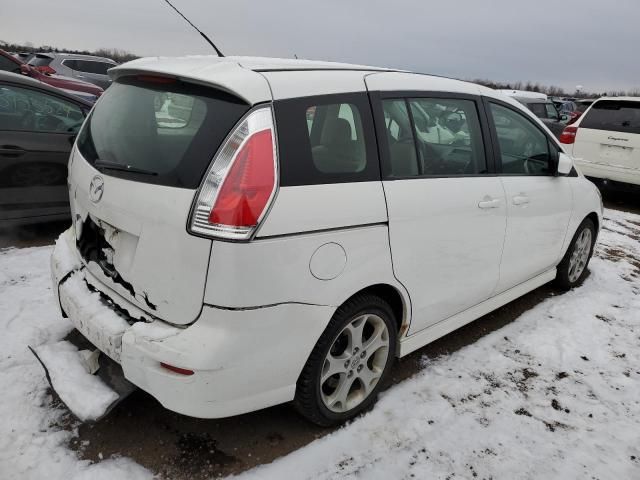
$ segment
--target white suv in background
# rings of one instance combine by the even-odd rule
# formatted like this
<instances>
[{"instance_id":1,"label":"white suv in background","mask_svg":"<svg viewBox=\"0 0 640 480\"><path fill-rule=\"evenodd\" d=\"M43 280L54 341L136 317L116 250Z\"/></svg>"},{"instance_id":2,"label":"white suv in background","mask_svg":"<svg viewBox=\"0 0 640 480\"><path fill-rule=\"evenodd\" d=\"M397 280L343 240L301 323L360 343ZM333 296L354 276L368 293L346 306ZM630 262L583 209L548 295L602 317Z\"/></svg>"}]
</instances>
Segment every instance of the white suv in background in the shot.
<instances>
[{"instance_id":1,"label":"white suv in background","mask_svg":"<svg viewBox=\"0 0 640 480\"><path fill-rule=\"evenodd\" d=\"M602 204L595 186L580 175L548 129L524 106L490 89L461 81L363 66L305 61L233 57L144 58L110 70L114 82L97 103L79 135L69 161L69 183L73 225L58 241L52 259L53 282L63 313L90 342L121 366L122 376L158 399L166 408L194 417L225 417L291 401L305 417L323 426L342 422L371 407L395 360L548 282L568 290L582 281L602 220Z\"/></svg>"},{"instance_id":2,"label":"white suv in background","mask_svg":"<svg viewBox=\"0 0 640 480\"><path fill-rule=\"evenodd\" d=\"M594 102L575 123L565 128L560 139L573 156L581 171L587 176L607 181L611 180L625 184L640 185L640 97L603 97Z\"/></svg>"}]
</instances>

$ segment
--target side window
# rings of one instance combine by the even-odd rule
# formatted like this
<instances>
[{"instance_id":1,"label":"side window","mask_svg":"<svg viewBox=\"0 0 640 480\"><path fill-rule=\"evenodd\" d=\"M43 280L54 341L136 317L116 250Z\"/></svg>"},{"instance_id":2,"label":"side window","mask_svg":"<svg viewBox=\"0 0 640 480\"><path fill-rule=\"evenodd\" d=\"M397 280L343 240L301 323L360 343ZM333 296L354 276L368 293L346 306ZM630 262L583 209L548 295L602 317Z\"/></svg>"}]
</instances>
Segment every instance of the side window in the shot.
<instances>
[{"instance_id":1,"label":"side window","mask_svg":"<svg viewBox=\"0 0 640 480\"><path fill-rule=\"evenodd\" d=\"M313 111L313 117L308 135L310 143L313 162L316 169L323 173L355 173L360 172L366 167L366 154L363 130L359 111L355 105L346 103L339 104L313 105L307 108L307 119L310 114L309 110Z\"/></svg>"},{"instance_id":2,"label":"side window","mask_svg":"<svg viewBox=\"0 0 640 480\"><path fill-rule=\"evenodd\" d=\"M57 133L77 133L84 120L84 115L80 107L72 103L56 97L33 90L7 85L0 85L0 130L12 130Z\"/></svg>"},{"instance_id":3,"label":"side window","mask_svg":"<svg viewBox=\"0 0 640 480\"><path fill-rule=\"evenodd\" d=\"M94 65L94 69L95 73L105 75L109 74L107 72L109 68L113 68L115 66L111 64L104 62L92 62L96 65Z\"/></svg>"},{"instance_id":4,"label":"side window","mask_svg":"<svg viewBox=\"0 0 640 480\"><path fill-rule=\"evenodd\" d=\"M545 103L546 111L546 117L551 119L558 120L559 120L559 115L557 110L555 106L551 103L547 103L546 105Z\"/></svg>"},{"instance_id":5,"label":"side window","mask_svg":"<svg viewBox=\"0 0 640 480\"><path fill-rule=\"evenodd\" d=\"M366 93L354 93L300 98L274 102L274 109L277 127L281 170L281 184L285 186L311 184L353 182L379 179L379 169L369 102Z\"/></svg>"},{"instance_id":6,"label":"side window","mask_svg":"<svg viewBox=\"0 0 640 480\"><path fill-rule=\"evenodd\" d=\"M388 143L391 174L392 177L398 177L417 176L421 174L417 158L416 147L413 130L407 109L407 105L404 99L383 100L383 109Z\"/></svg>"},{"instance_id":7,"label":"side window","mask_svg":"<svg viewBox=\"0 0 640 480\"><path fill-rule=\"evenodd\" d=\"M1 55L0 56L0 70L5 71L17 73L21 72L20 71L20 65Z\"/></svg>"},{"instance_id":8,"label":"side window","mask_svg":"<svg viewBox=\"0 0 640 480\"><path fill-rule=\"evenodd\" d=\"M523 115L503 106L491 103L490 110L496 129L499 147L502 173L520 175L550 175L552 171L551 166L551 158L548 139L542 131Z\"/></svg>"},{"instance_id":9,"label":"side window","mask_svg":"<svg viewBox=\"0 0 640 480\"><path fill-rule=\"evenodd\" d=\"M392 176L400 177L409 176L449 176L482 174L488 172L480 123L475 102L471 100L461 99L427 98L416 98L406 100L387 100L383 102Z\"/></svg>"},{"instance_id":10,"label":"side window","mask_svg":"<svg viewBox=\"0 0 640 480\"><path fill-rule=\"evenodd\" d=\"M539 103L530 103L526 105L537 117L542 118L546 118L548 117L546 107L545 109L545 104Z\"/></svg>"},{"instance_id":11,"label":"side window","mask_svg":"<svg viewBox=\"0 0 640 480\"><path fill-rule=\"evenodd\" d=\"M77 61L75 60L63 60L62 63L65 66L73 70L79 70L78 66L77 65Z\"/></svg>"}]
</instances>

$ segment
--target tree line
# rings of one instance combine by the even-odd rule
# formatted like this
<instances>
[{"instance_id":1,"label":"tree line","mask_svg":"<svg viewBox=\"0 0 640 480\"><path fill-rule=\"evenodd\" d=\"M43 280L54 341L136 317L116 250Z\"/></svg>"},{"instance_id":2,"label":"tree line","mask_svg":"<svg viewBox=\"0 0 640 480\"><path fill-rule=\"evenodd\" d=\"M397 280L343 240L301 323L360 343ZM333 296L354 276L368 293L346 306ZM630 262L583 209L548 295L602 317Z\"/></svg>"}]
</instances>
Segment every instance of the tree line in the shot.
<instances>
[{"instance_id":1,"label":"tree line","mask_svg":"<svg viewBox=\"0 0 640 480\"><path fill-rule=\"evenodd\" d=\"M110 58L118 63L123 63L138 58L139 56L122 49L112 48L101 48L93 51L87 50L82 50L66 49L48 45L34 46L30 41L24 44L12 43L0 40L0 48L6 51L13 52L33 52L38 53L47 52L66 53L88 55Z\"/></svg>"},{"instance_id":2,"label":"tree line","mask_svg":"<svg viewBox=\"0 0 640 480\"><path fill-rule=\"evenodd\" d=\"M550 96L588 98L598 98L602 96L640 96L640 89L622 90L613 90L602 92L591 92L583 90L567 91L561 87L550 85L545 85L538 82L524 81L519 81L508 83L497 82L490 80L477 78L469 81L495 89L515 90L519 90L543 93Z\"/></svg>"},{"instance_id":3,"label":"tree line","mask_svg":"<svg viewBox=\"0 0 640 480\"><path fill-rule=\"evenodd\" d=\"M621 90L615 90L604 92L590 92L582 90L580 91L569 92L561 87L550 85L545 85L538 82L526 81L519 81L506 83L502 82L498 82L486 79L477 78L470 81L495 89L520 90L543 93L552 96L566 97L569 96L583 98L597 98L601 96L640 96L640 89L635 89L627 91ZM0 48L6 51L15 52L61 52L77 54L91 55L110 58L118 63L123 63L140 57L123 49L111 48L101 48L93 51L66 49L48 45L34 46L30 41L24 44L12 43L0 40Z\"/></svg>"}]
</instances>

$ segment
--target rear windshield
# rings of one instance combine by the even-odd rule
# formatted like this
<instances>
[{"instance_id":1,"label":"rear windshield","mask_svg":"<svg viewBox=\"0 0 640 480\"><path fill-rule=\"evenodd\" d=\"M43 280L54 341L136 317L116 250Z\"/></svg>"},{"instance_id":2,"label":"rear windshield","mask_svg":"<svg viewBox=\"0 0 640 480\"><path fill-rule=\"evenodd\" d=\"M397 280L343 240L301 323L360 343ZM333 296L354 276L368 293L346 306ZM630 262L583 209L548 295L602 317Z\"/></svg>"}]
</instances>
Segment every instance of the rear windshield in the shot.
<instances>
[{"instance_id":1,"label":"rear windshield","mask_svg":"<svg viewBox=\"0 0 640 480\"><path fill-rule=\"evenodd\" d=\"M96 168L106 174L138 181L187 188L197 188L206 169L219 146L235 124L248 111L249 106L234 96L208 88L197 86L176 81L171 83L142 82L134 77L126 77L117 81L104 93L87 120L78 138L77 146L83 157Z\"/></svg>"},{"instance_id":2,"label":"rear windshield","mask_svg":"<svg viewBox=\"0 0 640 480\"><path fill-rule=\"evenodd\" d=\"M594 103L592 107L586 114L579 127L594 129L638 134L640 131L640 102L627 101L621 100L602 100Z\"/></svg>"},{"instance_id":3,"label":"rear windshield","mask_svg":"<svg viewBox=\"0 0 640 480\"><path fill-rule=\"evenodd\" d=\"M42 55L36 55L33 57L28 61L29 65L36 66L46 66L50 64L52 62L53 58L48 56Z\"/></svg>"}]
</instances>

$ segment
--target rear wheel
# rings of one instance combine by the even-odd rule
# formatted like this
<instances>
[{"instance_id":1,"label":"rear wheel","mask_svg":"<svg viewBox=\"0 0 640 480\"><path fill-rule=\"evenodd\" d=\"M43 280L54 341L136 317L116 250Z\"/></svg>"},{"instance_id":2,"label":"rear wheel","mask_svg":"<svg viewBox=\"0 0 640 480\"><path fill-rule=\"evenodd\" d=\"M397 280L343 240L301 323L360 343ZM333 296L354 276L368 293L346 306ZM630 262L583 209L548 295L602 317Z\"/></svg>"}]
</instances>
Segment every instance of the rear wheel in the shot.
<instances>
[{"instance_id":1,"label":"rear wheel","mask_svg":"<svg viewBox=\"0 0 640 480\"><path fill-rule=\"evenodd\" d=\"M294 404L299 412L312 422L322 426L332 426L353 418L373 405L380 389L386 380L395 357L397 334L393 313L388 304L378 297L368 294L362 294L351 299L337 310L311 354L298 380Z\"/></svg>"},{"instance_id":2,"label":"rear wheel","mask_svg":"<svg viewBox=\"0 0 640 480\"><path fill-rule=\"evenodd\" d=\"M578 228L566 253L563 259L557 267L556 285L564 290L568 290L580 284L586 276L587 272L587 266L593 253L593 249L596 237L596 230L593 221L587 218L582 223Z\"/></svg>"}]
</instances>

